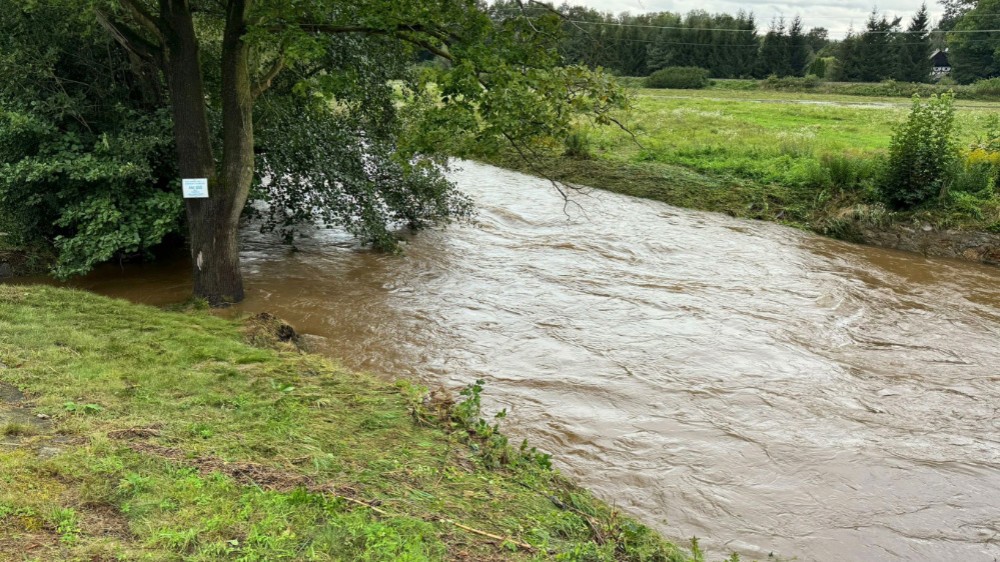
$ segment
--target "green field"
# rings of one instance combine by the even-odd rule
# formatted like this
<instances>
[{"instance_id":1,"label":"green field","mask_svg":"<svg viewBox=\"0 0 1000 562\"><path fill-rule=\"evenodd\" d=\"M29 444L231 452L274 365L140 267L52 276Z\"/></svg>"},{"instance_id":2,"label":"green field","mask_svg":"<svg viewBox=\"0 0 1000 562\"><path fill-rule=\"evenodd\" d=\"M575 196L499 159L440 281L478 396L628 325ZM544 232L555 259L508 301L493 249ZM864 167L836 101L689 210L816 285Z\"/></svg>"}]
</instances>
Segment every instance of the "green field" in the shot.
<instances>
[{"instance_id":1,"label":"green field","mask_svg":"<svg viewBox=\"0 0 1000 562\"><path fill-rule=\"evenodd\" d=\"M490 422L479 422L476 391L457 404L438 392L429 396L408 383L395 384L347 370L277 339L279 320L258 318L244 326L200 311L168 312L62 288L0 286L0 560L256 561L287 560L658 560L682 562L691 558L646 528L593 498L548 468L548 459L532 450L508 446Z\"/></svg>"},{"instance_id":2,"label":"green field","mask_svg":"<svg viewBox=\"0 0 1000 562\"><path fill-rule=\"evenodd\" d=\"M680 206L722 212L735 216L778 221L845 238L840 218L848 208L861 208L883 220L924 220L943 227L994 229L1000 221L1000 207L994 197L966 196L962 182L956 181L952 197L909 213L891 213L879 205L877 180L887 155L894 127L906 119L912 101L902 97L869 97L755 90L713 89L703 90L635 90L635 108L624 121L630 131L582 122L568 152L562 147L551 146L541 165L529 166L512 155L489 159L495 163L567 181L660 200ZM959 148L966 148L986 131L988 118L1000 112L1000 103L957 99L955 133Z\"/></svg>"},{"instance_id":3,"label":"green field","mask_svg":"<svg viewBox=\"0 0 1000 562\"><path fill-rule=\"evenodd\" d=\"M682 165L699 171L764 182L775 182L791 186L815 183L821 159L832 157L848 157L858 159L887 150L894 126L905 119L910 103L898 98L880 98L757 91L692 91L643 89L638 91L635 111L629 123L636 135L637 144L624 132L608 127L583 129L590 138L596 157L636 163L648 161ZM987 117L1000 111L1000 103L956 101L958 108L956 126L961 144L967 144L984 131Z\"/></svg>"}]
</instances>

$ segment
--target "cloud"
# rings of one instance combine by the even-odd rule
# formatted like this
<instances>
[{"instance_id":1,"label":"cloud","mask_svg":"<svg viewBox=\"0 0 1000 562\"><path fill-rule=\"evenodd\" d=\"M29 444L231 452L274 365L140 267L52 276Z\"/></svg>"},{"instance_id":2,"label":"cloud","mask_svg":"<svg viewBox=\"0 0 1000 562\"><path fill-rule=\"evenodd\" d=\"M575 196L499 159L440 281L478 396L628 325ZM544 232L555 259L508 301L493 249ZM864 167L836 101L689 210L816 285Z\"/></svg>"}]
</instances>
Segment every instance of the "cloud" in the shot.
<instances>
[{"instance_id":1,"label":"cloud","mask_svg":"<svg viewBox=\"0 0 1000 562\"><path fill-rule=\"evenodd\" d=\"M761 30L765 30L773 18L783 16L789 21L797 15L801 16L805 27L824 27L830 30L830 38L842 38L852 26L856 31L862 29L873 7L873 0L812 0L784 0L780 1L766 0L703 0L697 3L679 0L568 0L569 4L590 7L601 11L617 13L627 11L634 14L665 11L685 13L695 9L716 13L735 13L740 10L751 11L756 15ZM889 16L901 16L905 25L920 6L919 0L883 0L877 4L879 10ZM927 2L933 20L940 18L942 11L937 3Z\"/></svg>"}]
</instances>

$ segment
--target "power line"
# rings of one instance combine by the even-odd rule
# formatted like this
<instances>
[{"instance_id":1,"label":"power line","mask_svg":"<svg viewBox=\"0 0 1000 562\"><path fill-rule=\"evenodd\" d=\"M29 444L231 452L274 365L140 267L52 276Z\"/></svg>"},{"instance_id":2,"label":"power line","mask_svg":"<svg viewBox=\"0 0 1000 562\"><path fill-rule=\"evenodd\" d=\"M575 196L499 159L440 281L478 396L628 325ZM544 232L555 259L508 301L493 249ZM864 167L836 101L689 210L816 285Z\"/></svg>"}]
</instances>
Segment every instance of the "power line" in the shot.
<instances>
[{"instance_id":1,"label":"power line","mask_svg":"<svg viewBox=\"0 0 1000 562\"><path fill-rule=\"evenodd\" d=\"M670 45L704 47L712 48L717 47L734 47L759 48L762 43L732 44L716 44L709 42L694 43L690 42L678 42L659 40L649 40L629 38L596 38L589 41L593 41L595 46L602 48L621 42L663 45ZM906 43L891 43L895 46L917 46L926 45L926 43L918 43L908 42ZM989 42L993 42L993 39L973 39L967 41L976 43Z\"/></svg>"},{"instance_id":2,"label":"power line","mask_svg":"<svg viewBox=\"0 0 1000 562\"><path fill-rule=\"evenodd\" d=\"M562 20L569 23L593 25L599 25L615 27L627 27L666 30L728 32L744 32L759 31L755 29L711 28L684 26L660 26L641 24L632 24L617 22L597 22L582 20L568 20ZM955 30L949 31L937 30L915 31L902 30L894 31L863 31L863 33L874 34L913 34L936 33L946 34L950 33L957 34L982 33L1000 33L1000 29L991 29L987 30Z\"/></svg>"}]
</instances>

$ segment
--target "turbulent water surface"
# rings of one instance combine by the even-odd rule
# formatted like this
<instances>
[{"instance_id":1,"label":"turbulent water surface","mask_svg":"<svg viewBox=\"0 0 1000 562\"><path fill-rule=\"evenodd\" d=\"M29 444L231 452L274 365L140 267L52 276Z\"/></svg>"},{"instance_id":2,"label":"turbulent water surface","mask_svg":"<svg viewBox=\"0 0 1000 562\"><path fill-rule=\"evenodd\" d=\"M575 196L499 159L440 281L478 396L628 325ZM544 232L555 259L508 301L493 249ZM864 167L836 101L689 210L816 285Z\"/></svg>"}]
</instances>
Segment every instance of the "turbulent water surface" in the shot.
<instances>
[{"instance_id":1,"label":"turbulent water surface","mask_svg":"<svg viewBox=\"0 0 1000 562\"><path fill-rule=\"evenodd\" d=\"M698 536L715 556L731 550L762 559L770 553L807 560L943 560L992 561L1000 557L1000 270L841 243L770 224L737 220L598 191L574 197L579 204L567 206L546 182L483 165L463 163L453 177L479 204L478 224L423 233L409 240L403 257L362 251L341 234L324 232L299 243L296 251L247 231L243 259L249 295L241 311L272 311L303 331L327 337L325 351L353 367L455 387L483 377L494 408L509 409L508 430L555 454L558 466L585 485L674 538ZM104 270L78 284L103 293L156 304L179 300L190 292L186 265Z\"/></svg>"}]
</instances>

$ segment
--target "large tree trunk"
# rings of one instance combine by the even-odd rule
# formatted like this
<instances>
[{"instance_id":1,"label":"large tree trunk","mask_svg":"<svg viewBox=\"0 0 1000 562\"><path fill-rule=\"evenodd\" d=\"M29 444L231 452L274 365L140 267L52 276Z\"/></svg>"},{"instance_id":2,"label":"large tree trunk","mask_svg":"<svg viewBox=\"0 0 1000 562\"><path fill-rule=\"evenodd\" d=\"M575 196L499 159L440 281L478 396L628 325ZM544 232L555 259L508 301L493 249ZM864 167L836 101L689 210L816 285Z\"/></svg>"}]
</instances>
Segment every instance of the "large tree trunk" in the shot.
<instances>
[{"instance_id":1,"label":"large tree trunk","mask_svg":"<svg viewBox=\"0 0 1000 562\"><path fill-rule=\"evenodd\" d=\"M213 307L241 301L245 297L239 260L238 235L239 219L248 194L253 172L252 96L247 64L248 48L242 38L247 6L244 0L229 1L222 56L223 152L221 171L217 173L206 110L197 36L187 0L160 0L161 21L167 24L165 68L170 93L180 172L183 178L208 178L210 198L186 200L186 206L195 296L205 298Z\"/></svg>"}]
</instances>

